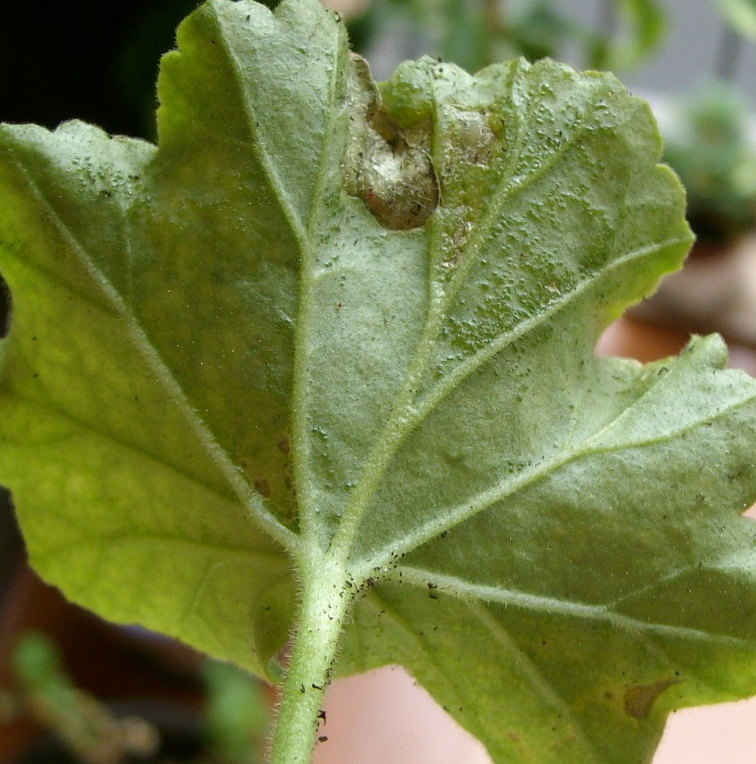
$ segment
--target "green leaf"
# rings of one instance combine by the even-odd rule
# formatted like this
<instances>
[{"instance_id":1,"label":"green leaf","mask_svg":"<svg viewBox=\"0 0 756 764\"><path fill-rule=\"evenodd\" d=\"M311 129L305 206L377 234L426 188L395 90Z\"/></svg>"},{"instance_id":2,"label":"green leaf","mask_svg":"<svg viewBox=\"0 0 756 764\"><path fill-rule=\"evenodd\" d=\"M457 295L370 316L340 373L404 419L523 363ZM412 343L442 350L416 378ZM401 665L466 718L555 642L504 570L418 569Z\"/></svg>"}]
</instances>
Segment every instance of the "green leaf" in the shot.
<instances>
[{"instance_id":1,"label":"green leaf","mask_svg":"<svg viewBox=\"0 0 756 764\"><path fill-rule=\"evenodd\" d=\"M351 669L369 669L376 654L405 664L454 716L487 744L495 761L618 762L650 761L668 711L681 707L727 700L752 693L756 679L754 655L756 609L753 523L731 510L749 505L753 489L739 481L745 470L753 481L753 464L744 464L743 455L751 451L753 381L717 371L725 359L720 341L711 338L691 345L677 363L630 368L618 362L609 378L633 398L606 412L603 426L572 443L573 454L539 466L516 494L504 486L484 498L488 508L471 520L411 554L358 606ZM694 367L702 377L698 394L688 398L687 382ZM711 479L713 463L727 475L724 481ZM689 409L681 411L673 402L688 399Z\"/></svg>"},{"instance_id":2,"label":"green leaf","mask_svg":"<svg viewBox=\"0 0 756 764\"><path fill-rule=\"evenodd\" d=\"M732 28L744 36L752 39L756 37L756 0L713 0L714 4L723 15Z\"/></svg>"},{"instance_id":3,"label":"green leaf","mask_svg":"<svg viewBox=\"0 0 756 764\"><path fill-rule=\"evenodd\" d=\"M404 663L499 762L648 762L668 711L756 693L755 526L739 515L755 496L756 385L743 373L722 370L724 354L718 339L696 339L681 358L650 366L592 355L600 330L680 263L690 243L681 189L670 170L657 164L661 143L648 108L608 74L577 74L553 62L499 64L473 75L429 59L403 64L389 82L376 88L363 61L349 58L343 26L315 0L285 0L274 13L251 1L210 0L185 21L161 69L158 148L69 122L53 133L31 126L5 126L0 133L0 266L15 298L0 401L0 480L11 487L34 566L70 597L115 621L143 623L260 673L297 629L273 761L305 762L312 728L341 627L340 673L392 662Z\"/></svg>"}]
</instances>

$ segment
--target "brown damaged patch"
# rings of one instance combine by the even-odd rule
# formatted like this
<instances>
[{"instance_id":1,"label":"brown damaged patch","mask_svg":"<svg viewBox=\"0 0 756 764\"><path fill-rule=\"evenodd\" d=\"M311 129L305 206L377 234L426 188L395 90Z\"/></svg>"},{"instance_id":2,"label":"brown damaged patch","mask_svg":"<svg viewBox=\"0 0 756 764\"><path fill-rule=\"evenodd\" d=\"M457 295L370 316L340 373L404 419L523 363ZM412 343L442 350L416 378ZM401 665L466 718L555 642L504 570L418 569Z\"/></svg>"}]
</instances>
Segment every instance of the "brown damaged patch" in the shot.
<instances>
[{"instance_id":1,"label":"brown damaged patch","mask_svg":"<svg viewBox=\"0 0 756 764\"><path fill-rule=\"evenodd\" d=\"M258 493L265 498L269 498L271 495L271 491L269 481L263 478L258 478L254 480L254 486Z\"/></svg>"},{"instance_id":2,"label":"brown damaged patch","mask_svg":"<svg viewBox=\"0 0 756 764\"><path fill-rule=\"evenodd\" d=\"M649 714L654 703L662 692L674 685L678 684L680 680L674 678L670 678L646 685L639 685L628 688L625 692L624 697L624 711L630 716L637 719L645 719Z\"/></svg>"},{"instance_id":3,"label":"brown damaged patch","mask_svg":"<svg viewBox=\"0 0 756 764\"><path fill-rule=\"evenodd\" d=\"M358 56L353 55L349 81L348 111L350 118L347 146L342 166L345 187L349 194L360 198L382 226L392 230L408 230L423 226L439 203L439 189L437 177L429 154L429 135L427 130L420 129L411 134L407 133L387 114L380 101L380 97L366 62Z\"/></svg>"}]
</instances>

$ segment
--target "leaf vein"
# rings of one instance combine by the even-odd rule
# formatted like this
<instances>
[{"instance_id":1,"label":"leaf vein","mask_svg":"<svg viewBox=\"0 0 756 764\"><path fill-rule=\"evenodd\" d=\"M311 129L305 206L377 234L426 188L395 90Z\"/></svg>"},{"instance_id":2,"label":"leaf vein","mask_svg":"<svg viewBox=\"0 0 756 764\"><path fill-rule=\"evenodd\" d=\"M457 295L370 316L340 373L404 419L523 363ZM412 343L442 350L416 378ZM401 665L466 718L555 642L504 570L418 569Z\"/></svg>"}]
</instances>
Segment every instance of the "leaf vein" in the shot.
<instances>
[{"instance_id":1,"label":"leaf vein","mask_svg":"<svg viewBox=\"0 0 756 764\"><path fill-rule=\"evenodd\" d=\"M216 440L209 427L189 401L185 392L162 358L130 308L118 291L97 266L84 247L73 234L54 206L47 198L31 174L21 162L14 160L15 165L41 203L50 213L51 219L61 236L78 258L84 269L117 314L123 316L130 338L142 357L149 365L173 402L194 430L206 453L217 466L252 517L280 543L288 549L295 540L294 535L267 510Z\"/></svg>"},{"instance_id":2,"label":"leaf vein","mask_svg":"<svg viewBox=\"0 0 756 764\"><path fill-rule=\"evenodd\" d=\"M242 67L225 34L221 30L222 23L217 13L214 20L223 51L225 51L245 116L248 130L251 137L251 145L257 149L256 153L258 159L281 210L298 242L302 253L307 247L307 236L303 222L282 182L259 133L255 109L246 90L243 85L245 78L242 73Z\"/></svg>"},{"instance_id":3,"label":"leaf vein","mask_svg":"<svg viewBox=\"0 0 756 764\"><path fill-rule=\"evenodd\" d=\"M323 138L314 192L314 201L303 244L300 280L299 314L294 337L294 362L291 411L293 436L292 445L295 452L294 472L302 536L310 543L316 543L316 510L312 487L314 482L311 465L311 443L308 430L308 404L312 327L316 317L312 295L315 278L313 242L322 223L321 219L325 208L325 190L328 178L329 162L332 158L330 148L337 121L337 83L342 71L341 67L343 38L339 32L339 44L335 46L329 85L329 98L328 121Z\"/></svg>"},{"instance_id":4,"label":"leaf vein","mask_svg":"<svg viewBox=\"0 0 756 764\"><path fill-rule=\"evenodd\" d=\"M136 543L153 543L158 547L168 545L184 546L189 549L200 550L233 557L252 558L275 567L284 567L288 565L285 557L276 553L212 541L194 539L158 532L131 532L126 532L97 536L89 535L69 540L63 543L47 547L35 556L40 557L54 557L79 547L94 546L106 548Z\"/></svg>"},{"instance_id":5,"label":"leaf vein","mask_svg":"<svg viewBox=\"0 0 756 764\"><path fill-rule=\"evenodd\" d=\"M364 569L368 570L385 565L398 555L407 553L430 541L443 532L449 530L521 490L547 477L559 469L576 460L602 453L612 453L631 449L648 447L672 440L742 406L747 405L756 399L754 394L723 409L718 410L708 418L701 419L658 438L592 449L583 447L567 453L562 452L537 464L533 468L523 470L512 479L506 478L496 485L459 504L443 511L437 510L434 518L404 536L402 540L390 548L386 548L374 554L372 559L364 564ZM597 436L590 436L585 443L592 441Z\"/></svg>"},{"instance_id":6,"label":"leaf vein","mask_svg":"<svg viewBox=\"0 0 756 764\"><path fill-rule=\"evenodd\" d=\"M609 604L591 604L540 595L494 585L476 584L454 576L434 572L412 566L402 565L392 570L387 578L395 584L400 581L426 589L428 579L439 585L437 591L467 601L478 601L516 607L545 614L555 614L584 620L606 622L620 630L660 635L696 641L706 641L726 645L754 648L756 644L752 641L728 635L719 634L702 629L662 623L652 623L612 610Z\"/></svg>"},{"instance_id":7,"label":"leaf vein","mask_svg":"<svg viewBox=\"0 0 756 764\"><path fill-rule=\"evenodd\" d=\"M530 319L521 322L509 331L494 339L456 367L452 372L427 393L414 408L412 422L419 421L426 417L451 391L498 353L529 332L537 329L545 322L567 307L600 279L617 268L671 246L687 241L687 239L676 238L633 250L611 261L590 276L581 280L561 298L553 302L542 311Z\"/></svg>"},{"instance_id":8,"label":"leaf vein","mask_svg":"<svg viewBox=\"0 0 756 764\"><path fill-rule=\"evenodd\" d=\"M468 608L490 633L495 640L506 652L514 655L519 666L539 696L543 700L569 722L586 751L590 753L593 759L598 762L602 758L598 753L580 721L573 711L569 703L563 699L552 683L545 676L542 671L520 646L484 604L480 602L468 603Z\"/></svg>"}]
</instances>

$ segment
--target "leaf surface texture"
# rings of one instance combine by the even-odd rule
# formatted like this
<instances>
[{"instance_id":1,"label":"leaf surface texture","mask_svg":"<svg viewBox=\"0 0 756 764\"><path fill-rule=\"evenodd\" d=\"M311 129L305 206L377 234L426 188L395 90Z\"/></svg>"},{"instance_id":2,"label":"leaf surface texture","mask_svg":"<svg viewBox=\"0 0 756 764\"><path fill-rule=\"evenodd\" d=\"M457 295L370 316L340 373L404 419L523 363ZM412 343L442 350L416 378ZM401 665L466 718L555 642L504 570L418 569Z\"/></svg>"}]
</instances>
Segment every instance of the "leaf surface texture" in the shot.
<instances>
[{"instance_id":1,"label":"leaf surface texture","mask_svg":"<svg viewBox=\"0 0 756 764\"><path fill-rule=\"evenodd\" d=\"M740 515L754 498L755 383L743 373L722 370L726 356L718 338L696 338L680 358L649 365L592 355L600 330L680 264L690 243L681 188L659 159L660 139L647 107L608 75L576 73L554 62L499 64L473 75L430 59L403 64L389 82L375 86L363 61L349 55L343 26L315 0L285 0L274 14L256 3L210 0L184 22L161 70L158 146L114 136L74 121L51 133L33 126L4 126L0 132L0 266L13 294L13 328L3 347L4 373L0 399L0 479L12 489L34 566L74 600L118 622L138 622L261 673L285 643L291 626L300 556L314 548L346 559L348 586L359 591L337 666L343 674L391 662L403 663L502 762L649 762L668 711L679 707L747 696L756 690L755 526Z\"/></svg>"}]
</instances>

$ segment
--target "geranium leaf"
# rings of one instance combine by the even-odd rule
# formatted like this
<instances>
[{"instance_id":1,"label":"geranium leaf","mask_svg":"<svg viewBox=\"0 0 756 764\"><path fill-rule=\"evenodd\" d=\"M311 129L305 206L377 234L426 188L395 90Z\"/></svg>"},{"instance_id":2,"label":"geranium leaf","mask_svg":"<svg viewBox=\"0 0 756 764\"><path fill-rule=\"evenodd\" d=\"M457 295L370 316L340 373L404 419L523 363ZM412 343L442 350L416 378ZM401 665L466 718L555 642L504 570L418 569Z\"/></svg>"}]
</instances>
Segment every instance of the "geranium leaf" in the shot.
<instances>
[{"instance_id":1,"label":"geranium leaf","mask_svg":"<svg viewBox=\"0 0 756 764\"><path fill-rule=\"evenodd\" d=\"M0 402L0 480L11 487L35 567L74 600L118 622L137 621L261 673L272 663L294 627L297 635L281 717L289 741L308 735L340 641L342 674L390 662L404 663L501 762L648 762L669 709L756 692L754 527L739 515L756 494L754 383L742 373L723 370L724 351L716 338L696 339L681 358L650 366L592 355L601 329L679 265L690 243L680 184L658 161L661 144L648 108L608 74L578 74L553 62L497 64L475 75L429 59L403 64L389 82L376 87L363 60L349 56L341 22L314 0L285 0L274 13L251 1L210 0L185 21L161 71L158 146L108 135L77 122L55 130L5 125L0 133L0 266L14 297ZM293 764L307 754L278 741L273 761Z\"/></svg>"}]
</instances>

